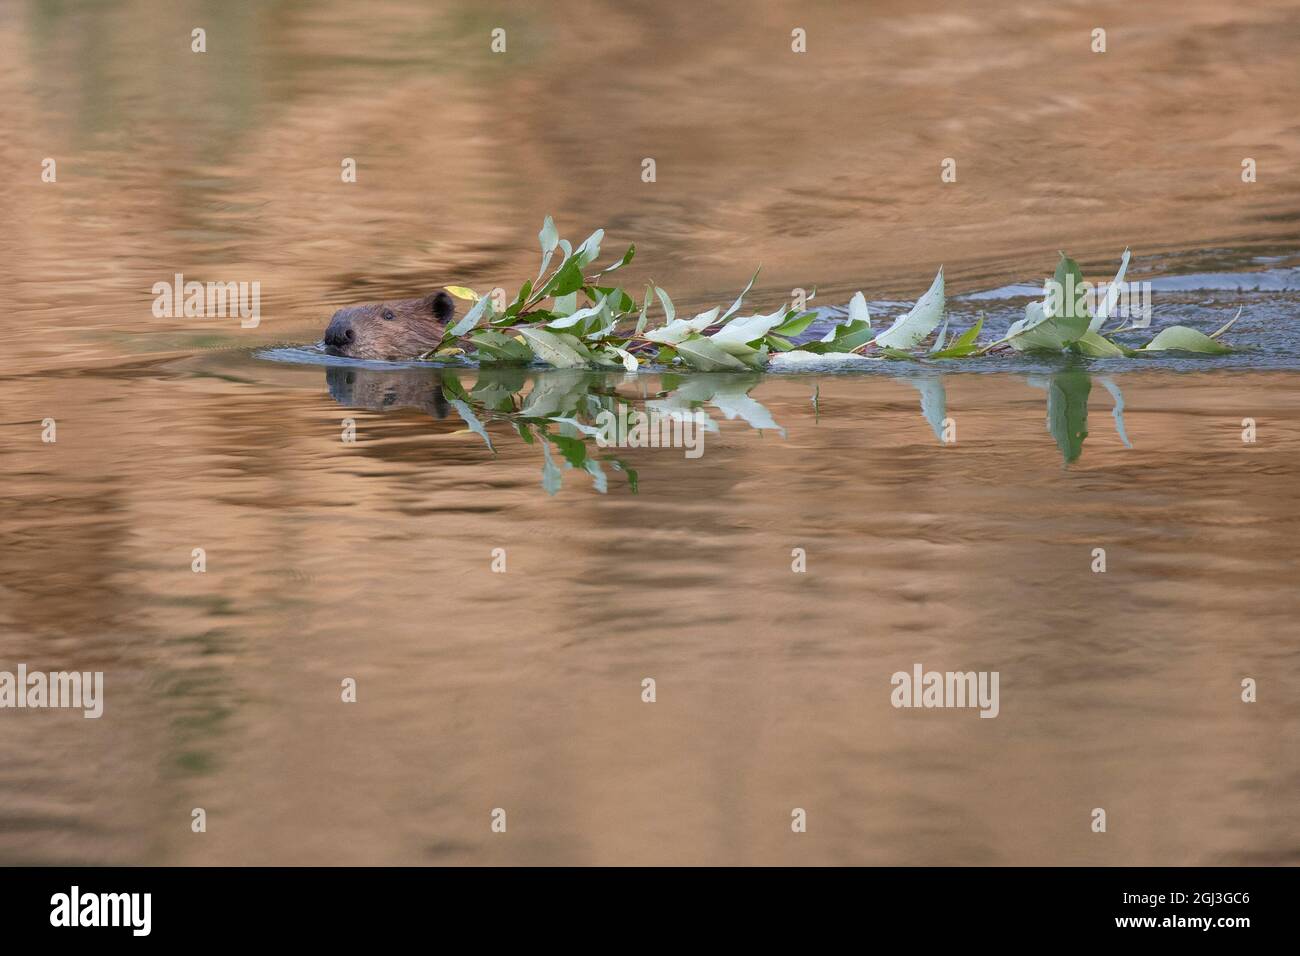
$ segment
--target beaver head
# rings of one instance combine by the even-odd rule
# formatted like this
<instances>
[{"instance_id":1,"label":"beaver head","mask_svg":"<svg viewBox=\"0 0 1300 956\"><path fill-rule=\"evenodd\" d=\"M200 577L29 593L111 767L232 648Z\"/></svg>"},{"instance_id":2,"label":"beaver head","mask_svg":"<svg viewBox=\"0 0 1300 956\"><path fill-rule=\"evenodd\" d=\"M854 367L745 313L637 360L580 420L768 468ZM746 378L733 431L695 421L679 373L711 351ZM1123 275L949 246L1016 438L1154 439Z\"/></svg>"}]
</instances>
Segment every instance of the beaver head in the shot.
<instances>
[{"instance_id":1,"label":"beaver head","mask_svg":"<svg viewBox=\"0 0 1300 956\"><path fill-rule=\"evenodd\" d=\"M441 289L423 298L391 301L345 307L334 314L324 334L324 344L329 354L351 358L388 360L415 358L440 344L449 321L454 317L455 305L450 293Z\"/></svg>"}]
</instances>

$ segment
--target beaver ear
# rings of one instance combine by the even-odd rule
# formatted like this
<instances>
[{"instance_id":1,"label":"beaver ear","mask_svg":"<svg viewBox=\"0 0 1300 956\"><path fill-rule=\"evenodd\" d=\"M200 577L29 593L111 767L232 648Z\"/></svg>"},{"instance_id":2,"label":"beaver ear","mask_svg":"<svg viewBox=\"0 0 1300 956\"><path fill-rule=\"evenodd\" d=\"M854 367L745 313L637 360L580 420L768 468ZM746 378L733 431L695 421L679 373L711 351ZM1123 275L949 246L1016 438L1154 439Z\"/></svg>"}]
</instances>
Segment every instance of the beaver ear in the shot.
<instances>
[{"instance_id":1,"label":"beaver ear","mask_svg":"<svg viewBox=\"0 0 1300 956\"><path fill-rule=\"evenodd\" d=\"M438 321L445 322L450 320L455 315L455 302L451 295L445 290L441 290L428 296L425 300L434 316Z\"/></svg>"}]
</instances>

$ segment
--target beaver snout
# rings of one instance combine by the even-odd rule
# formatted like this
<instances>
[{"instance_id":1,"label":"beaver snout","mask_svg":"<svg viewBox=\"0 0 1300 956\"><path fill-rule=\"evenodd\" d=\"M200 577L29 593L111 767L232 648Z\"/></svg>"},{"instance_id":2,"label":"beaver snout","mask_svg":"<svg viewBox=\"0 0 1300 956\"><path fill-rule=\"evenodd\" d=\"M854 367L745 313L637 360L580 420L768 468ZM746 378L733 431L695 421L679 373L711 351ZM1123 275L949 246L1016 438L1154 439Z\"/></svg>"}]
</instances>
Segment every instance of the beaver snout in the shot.
<instances>
[{"instance_id":1,"label":"beaver snout","mask_svg":"<svg viewBox=\"0 0 1300 956\"><path fill-rule=\"evenodd\" d=\"M356 340L356 333L349 318L339 314L333 317L324 334L324 342L327 347L334 350L344 350Z\"/></svg>"}]
</instances>

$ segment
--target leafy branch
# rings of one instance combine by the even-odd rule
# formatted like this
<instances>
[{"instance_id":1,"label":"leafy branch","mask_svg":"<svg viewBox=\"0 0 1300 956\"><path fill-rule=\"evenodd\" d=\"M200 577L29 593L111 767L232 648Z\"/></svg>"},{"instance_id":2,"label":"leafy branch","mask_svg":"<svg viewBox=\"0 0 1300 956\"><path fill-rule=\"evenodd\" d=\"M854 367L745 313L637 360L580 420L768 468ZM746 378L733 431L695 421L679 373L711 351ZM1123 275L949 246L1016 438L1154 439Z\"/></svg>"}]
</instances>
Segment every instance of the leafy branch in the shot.
<instances>
[{"instance_id":1,"label":"leafy branch","mask_svg":"<svg viewBox=\"0 0 1300 956\"><path fill-rule=\"evenodd\" d=\"M600 254L605 231L599 228L576 247L561 237L549 215L538 235L542 259L536 278L522 282L513 300L498 313L494 299L455 285L447 291L473 303L465 315L449 327L441 344L420 358L439 361L465 356L481 365L523 365L539 362L559 368L620 368L634 373L642 364L677 365L700 371L743 371L828 363L848 365L884 360L936 360L971 359L1006 351L1068 351L1092 357L1115 357L1170 350L1217 354L1232 350L1218 339L1233 322L1210 335L1182 326L1167 327L1140 349L1131 349L1112 340L1121 327L1104 336L1101 329L1113 315L1131 254L1127 249L1105 297L1092 309L1060 290L1082 288L1083 280L1078 264L1063 253L1043 301L1028 304L1024 318L1013 323L1002 338L980 346L983 315L967 330L949 340L942 267L924 295L884 331L875 332L864 294L858 291L850 300L847 317L815 341L795 342L815 321L818 313L785 306L767 314L741 315L742 306L758 275L758 270L725 312L720 305L689 318L679 317L667 289L649 281L639 307L633 296L604 277L632 263L636 245L630 245L622 257L599 271L590 271ZM652 311L662 311L663 325L647 329Z\"/></svg>"}]
</instances>

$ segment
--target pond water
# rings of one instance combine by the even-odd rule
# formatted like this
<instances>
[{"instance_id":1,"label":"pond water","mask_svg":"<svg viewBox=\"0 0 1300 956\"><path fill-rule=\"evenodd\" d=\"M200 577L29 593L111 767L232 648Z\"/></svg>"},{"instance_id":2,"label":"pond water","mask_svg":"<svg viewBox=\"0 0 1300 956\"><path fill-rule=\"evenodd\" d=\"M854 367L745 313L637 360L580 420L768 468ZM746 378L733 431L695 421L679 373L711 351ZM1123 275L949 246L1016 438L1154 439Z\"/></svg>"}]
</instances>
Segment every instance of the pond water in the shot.
<instances>
[{"instance_id":1,"label":"pond water","mask_svg":"<svg viewBox=\"0 0 1300 956\"><path fill-rule=\"evenodd\" d=\"M10 315L0 428L0 669L104 671L104 712L0 709L0 863L449 863L1294 864L1300 862L1296 561L1300 534L1300 276L1294 4L1031 5L884 3L858 14L827 6L392 3L10 5L0 19L0 159L33 175L0 178L0 283ZM986 313L990 335L1007 328L1065 248L1093 279L1108 279L1128 245L1132 278L1152 281L1155 329L1177 322L1210 332L1242 310L1226 356L1095 360L1012 355L972 362L880 363L866 372L706 375L387 365L330 359L314 344L337 306L458 284L484 289L536 273L536 228L549 212L570 237L606 226L611 244L638 243L627 286L654 277L688 310L730 301L761 261L751 306L763 311L816 286L820 333L862 288L876 318L899 314L944 263L954 329ZM891 674L924 669L999 672L999 715L891 707ZM151 286L174 277L262 283L261 321L153 316ZM705 414L695 447L604 448L578 425L619 406ZM1087 50L1097 18L1110 26L1110 52ZM487 38L504 23L509 52L493 56ZM792 27L808 30L809 53L789 52ZM1241 183L1243 156L1259 160L1259 182ZM189 52L193 27L207 26L207 53ZM957 157L958 182L940 183L940 161ZM57 159L57 181L40 181L40 158ZM340 182L343 158L357 159L358 182ZM791 809L807 810L807 833L791 833ZM507 810L508 832L490 832L492 809ZM1107 833L1090 831L1095 807L1107 809ZM1258 702L1242 703L1242 679L1258 682Z\"/></svg>"}]
</instances>

